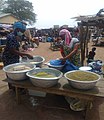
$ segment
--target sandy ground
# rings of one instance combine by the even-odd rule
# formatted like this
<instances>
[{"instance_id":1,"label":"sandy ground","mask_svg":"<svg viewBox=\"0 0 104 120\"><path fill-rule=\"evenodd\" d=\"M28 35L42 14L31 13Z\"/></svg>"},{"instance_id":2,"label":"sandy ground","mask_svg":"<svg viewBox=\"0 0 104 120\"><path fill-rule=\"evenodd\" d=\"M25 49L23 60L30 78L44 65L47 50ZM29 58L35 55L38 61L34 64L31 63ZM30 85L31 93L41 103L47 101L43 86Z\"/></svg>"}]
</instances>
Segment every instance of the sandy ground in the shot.
<instances>
[{"instance_id":1,"label":"sandy ground","mask_svg":"<svg viewBox=\"0 0 104 120\"><path fill-rule=\"evenodd\" d=\"M83 116L83 112L75 112L71 110L70 109L68 104L65 100L63 96L54 95L50 94L47 94L46 97L35 97L36 101L38 102L38 106L35 106L33 107L30 101L30 96L26 95L22 95L22 104L18 105L17 104L15 100L15 93L9 90L8 89L7 83L3 82L2 80L6 78L5 74L1 69L0 71L0 120L9 120L13 119L14 120L64 120L62 119L69 120L84 120ZM51 59L55 59L61 57L59 51L53 51L49 49L50 45L50 43L40 43L39 48L35 48L34 51L29 52L33 55L40 55L45 57L45 62L49 61ZM87 120L104 120L104 98L98 98L94 101L93 106L93 110L92 108L89 114L89 119ZM104 47L97 47L95 59L99 59L103 61L104 61L104 57L103 53ZM91 50L91 43L89 46L89 50Z\"/></svg>"}]
</instances>

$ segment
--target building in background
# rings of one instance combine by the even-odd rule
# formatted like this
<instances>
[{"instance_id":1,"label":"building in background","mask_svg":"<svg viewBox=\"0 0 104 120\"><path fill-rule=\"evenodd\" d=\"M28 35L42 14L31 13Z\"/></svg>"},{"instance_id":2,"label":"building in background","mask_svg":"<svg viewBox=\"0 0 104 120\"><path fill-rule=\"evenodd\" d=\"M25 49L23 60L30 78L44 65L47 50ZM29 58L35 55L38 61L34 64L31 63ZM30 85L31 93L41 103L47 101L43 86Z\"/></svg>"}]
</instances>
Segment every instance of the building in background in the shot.
<instances>
[{"instance_id":1,"label":"building in background","mask_svg":"<svg viewBox=\"0 0 104 120\"><path fill-rule=\"evenodd\" d=\"M19 19L10 13L0 13L0 23L3 24L13 24L15 22L19 21Z\"/></svg>"}]
</instances>

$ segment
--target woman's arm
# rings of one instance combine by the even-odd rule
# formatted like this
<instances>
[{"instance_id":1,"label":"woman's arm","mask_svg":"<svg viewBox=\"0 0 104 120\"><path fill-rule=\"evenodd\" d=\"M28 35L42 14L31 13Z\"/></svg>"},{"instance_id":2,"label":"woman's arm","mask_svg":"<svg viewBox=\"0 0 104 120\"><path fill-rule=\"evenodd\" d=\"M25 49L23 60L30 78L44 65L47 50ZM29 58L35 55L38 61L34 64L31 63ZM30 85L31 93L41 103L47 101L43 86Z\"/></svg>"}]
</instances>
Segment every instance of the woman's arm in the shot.
<instances>
[{"instance_id":1,"label":"woman's arm","mask_svg":"<svg viewBox=\"0 0 104 120\"><path fill-rule=\"evenodd\" d=\"M77 43L74 45L74 48L72 52L68 55L62 58L61 59L61 60L66 61L66 60L71 58L73 54L74 55L76 53L80 45L81 44Z\"/></svg>"},{"instance_id":2,"label":"woman's arm","mask_svg":"<svg viewBox=\"0 0 104 120\"><path fill-rule=\"evenodd\" d=\"M10 51L12 54L16 54L22 57L25 56L26 56L30 59L33 59L33 56L29 54L22 52L19 51L14 48L11 48Z\"/></svg>"},{"instance_id":3,"label":"woman's arm","mask_svg":"<svg viewBox=\"0 0 104 120\"><path fill-rule=\"evenodd\" d=\"M65 56L64 51L62 46L61 45L60 50L61 54L64 59Z\"/></svg>"}]
</instances>

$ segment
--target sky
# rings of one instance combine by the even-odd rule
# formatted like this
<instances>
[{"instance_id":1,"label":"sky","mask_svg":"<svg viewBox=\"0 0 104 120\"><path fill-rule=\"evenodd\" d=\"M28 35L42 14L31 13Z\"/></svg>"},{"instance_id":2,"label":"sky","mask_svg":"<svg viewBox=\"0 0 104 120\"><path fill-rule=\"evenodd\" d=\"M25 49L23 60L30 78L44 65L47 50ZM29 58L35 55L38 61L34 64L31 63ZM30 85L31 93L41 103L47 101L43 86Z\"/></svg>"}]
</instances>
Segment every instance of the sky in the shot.
<instances>
[{"instance_id":1,"label":"sky","mask_svg":"<svg viewBox=\"0 0 104 120\"><path fill-rule=\"evenodd\" d=\"M58 26L67 25L70 27L75 26L77 25L75 19L70 19L73 17L75 17L81 15L95 15L100 9L104 8L104 0L27 0L33 3L31 4L33 5L35 14L37 14L36 19L37 19L35 24L34 25L35 27L39 29L46 28L53 28L54 25L60 25Z\"/></svg>"}]
</instances>

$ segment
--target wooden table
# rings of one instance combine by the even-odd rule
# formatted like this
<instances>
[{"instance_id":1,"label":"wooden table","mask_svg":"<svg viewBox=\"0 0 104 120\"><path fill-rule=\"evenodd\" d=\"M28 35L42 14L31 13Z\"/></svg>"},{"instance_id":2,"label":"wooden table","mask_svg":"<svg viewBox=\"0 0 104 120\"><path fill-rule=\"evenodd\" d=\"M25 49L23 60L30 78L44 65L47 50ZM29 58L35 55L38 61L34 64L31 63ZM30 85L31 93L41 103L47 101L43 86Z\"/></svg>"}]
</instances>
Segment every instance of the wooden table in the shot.
<instances>
[{"instance_id":1,"label":"wooden table","mask_svg":"<svg viewBox=\"0 0 104 120\"><path fill-rule=\"evenodd\" d=\"M16 99L18 104L20 100L20 94L19 96L18 88L22 88L35 90L44 92L54 94L66 96L69 96L75 98L81 99L87 101L87 106L86 111L85 120L87 120L87 114L90 109L90 103L93 102L96 97L104 97L104 80L102 79L98 82L94 88L90 90L79 90L74 88L69 85L67 80L64 77L58 81L60 82L55 86L48 88L37 87L32 84L29 79L22 81L16 81L6 78L8 79L2 80L12 84L15 87L16 91Z\"/></svg>"}]
</instances>

